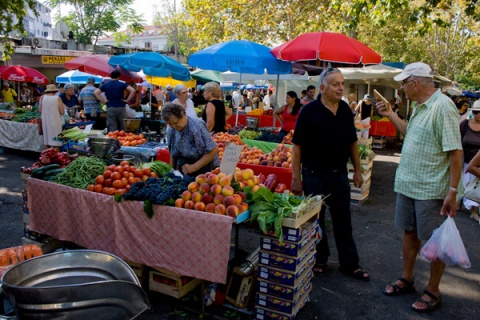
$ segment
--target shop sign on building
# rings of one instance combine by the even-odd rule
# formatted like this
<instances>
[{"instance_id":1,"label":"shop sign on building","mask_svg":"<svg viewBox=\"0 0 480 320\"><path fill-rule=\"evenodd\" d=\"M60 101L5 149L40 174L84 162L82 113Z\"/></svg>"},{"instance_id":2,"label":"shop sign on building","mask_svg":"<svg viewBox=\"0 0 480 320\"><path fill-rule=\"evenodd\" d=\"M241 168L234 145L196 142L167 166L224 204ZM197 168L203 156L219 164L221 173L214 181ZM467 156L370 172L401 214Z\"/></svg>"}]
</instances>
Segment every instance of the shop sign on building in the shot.
<instances>
[{"instance_id":1,"label":"shop sign on building","mask_svg":"<svg viewBox=\"0 0 480 320\"><path fill-rule=\"evenodd\" d=\"M66 62L76 57L72 56L42 56L42 64L63 64Z\"/></svg>"}]
</instances>

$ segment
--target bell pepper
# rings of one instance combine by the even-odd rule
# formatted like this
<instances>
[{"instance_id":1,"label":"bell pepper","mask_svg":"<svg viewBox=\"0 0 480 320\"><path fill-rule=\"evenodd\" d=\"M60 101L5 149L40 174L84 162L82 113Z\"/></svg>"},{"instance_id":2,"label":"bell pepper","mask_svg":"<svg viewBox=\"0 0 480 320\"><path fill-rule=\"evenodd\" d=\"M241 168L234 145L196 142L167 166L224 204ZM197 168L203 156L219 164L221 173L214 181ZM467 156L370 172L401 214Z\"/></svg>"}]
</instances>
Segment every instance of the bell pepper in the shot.
<instances>
[{"instance_id":1,"label":"bell pepper","mask_svg":"<svg viewBox=\"0 0 480 320\"><path fill-rule=\"evenodd\" d=\"M279 183L275 189L274 192L281 193L283 193L287 188L287 186L285 184L281 183Z\"/></svg>"},{"instance_id":2,"label":"bell pepper","mask_svg":"<svg viewBox=\"0 0 480 320\"><path fill-rule=\"evenodd\" d=\"M275 174L269 174L266 179L264 183L265 187L267 187L270 191L274 191L276 187L278 182Z\"/></svg>"}]
</instances>

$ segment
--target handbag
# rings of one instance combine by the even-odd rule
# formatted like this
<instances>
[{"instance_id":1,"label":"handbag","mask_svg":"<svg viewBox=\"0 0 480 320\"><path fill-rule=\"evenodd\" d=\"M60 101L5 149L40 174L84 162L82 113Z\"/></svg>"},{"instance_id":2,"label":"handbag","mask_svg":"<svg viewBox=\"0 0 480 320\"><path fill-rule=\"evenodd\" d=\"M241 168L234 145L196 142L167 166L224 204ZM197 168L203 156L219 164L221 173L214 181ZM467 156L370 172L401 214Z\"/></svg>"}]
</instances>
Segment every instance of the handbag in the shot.
<instances>
[{"instance_id":1,"label":"handbag","mask_svg":"<svg viewBox=\"0 0 480 320\"><path fill-rule=\"evenodd\" d=\"M37 123L38 129L38 131L39 135L43 135L42 119L40 118L39 118Z\"/></svg>"},{"instance_id":2,"label":"handbag","mask_svg":"<svg viewBox=\"0 0 480 320\"><path fill-rule=\"evenodd\" d=\"M464 195L467 199L469 199L478 203L480 203L480 179L476 177L475 176L472 180L467 183Z\"/></svg>"}]
</instances>

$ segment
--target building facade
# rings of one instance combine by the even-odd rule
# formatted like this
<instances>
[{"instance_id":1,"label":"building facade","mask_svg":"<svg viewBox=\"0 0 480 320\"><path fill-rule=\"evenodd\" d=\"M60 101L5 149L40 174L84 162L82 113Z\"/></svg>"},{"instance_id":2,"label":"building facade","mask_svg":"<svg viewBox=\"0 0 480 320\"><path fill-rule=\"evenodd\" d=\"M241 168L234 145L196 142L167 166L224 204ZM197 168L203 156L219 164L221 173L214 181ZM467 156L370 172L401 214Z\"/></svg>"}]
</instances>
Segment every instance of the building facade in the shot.
<instances>
[{"instance_id":1,"label":"building facade","mask_svg":"<svg viewBox=\"0 0 480 320\"><path fill-rule=\"evenodd\" d=\"M167 36L165 31L163 27L156 26L150 25L145 25L143 33L135 34L128 30L119 31L129 34L131 43L121 43L118 47L128 48L128 49L145 51L164 52L171 52L171 48L167 48ZM107 46L114 46L114 42L113 36L107 36L109 37L100 38L97 43L98 45Z\"/></svg>"}]
</instances>

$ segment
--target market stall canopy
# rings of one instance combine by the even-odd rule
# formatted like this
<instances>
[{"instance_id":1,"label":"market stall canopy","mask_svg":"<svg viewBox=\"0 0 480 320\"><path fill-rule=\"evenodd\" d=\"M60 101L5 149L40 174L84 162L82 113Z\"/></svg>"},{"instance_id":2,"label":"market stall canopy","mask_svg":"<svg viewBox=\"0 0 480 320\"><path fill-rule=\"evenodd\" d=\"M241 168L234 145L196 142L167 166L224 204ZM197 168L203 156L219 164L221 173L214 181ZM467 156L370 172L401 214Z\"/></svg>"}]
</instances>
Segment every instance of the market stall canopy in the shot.
<instances>
[{"instance_id":1,"label":"market stall canopy","mask_svg":"<svg viewBox=\"0 0 480 320\"><path fill-rule=\"evenodd\" d=\"M197 81L201 83L214 82L220 83L222 80L220 76L220 72L211 70L207 70L197 69L191 73L192 78L196 79Z\"/></svg>"},{"instance_id":2,"label":"market stall canopy","mask_svg":"<svg viewBox=\"0 0 480 320\"><path fill-rule=\"evenodd\" d=\"M102 77L98 76L96 76L83 72L76 70L70 70L56 77L56 83L64 83L81 84L85 84L89 78L94 78L95 80L95 84L100 84L102 81Z\"/></svg>"},{"instance_id":3,"label":"market stall canopy","mask_svg":"<svg viewBox=\"0 0 480 320\"><path fill-rule=\"evenodd\" d=\"M359 68L339 68L344 76L345 81L356 84L378 84L397 89L400 89L400 83L394 80L393 81L393 77L402 72L402 69L392 67L382 64L366 66Z\"/></svg>"},{"instance_id":4,"label":"market stall canopy","mask_svg":"<svg viewBox=\"0 0 480 320\"><path fill-rule=\"evenodd\" d=\"M7 81L22 82L26 82L38 84L48 84L49 82L48 78L37 70L27 67L19 65L14 66L3 66L0 70L0 75L2 79Z\"/></svg>"},{"instance_id":5,"label":"market stall canopy","mask_svg":"<svg viewBox=\"0 0 480 320\"><path fill-rule=\"evenodd\" d=\"M309 76L306 72L304 75L297 74L283 74L277 75L265 73L261 74L243 74L232 72L227 71L220 74L222 81L229 82L251 81L260 80L278 80L276 79L283 80L308 80Z\"/></svg>"},{"instance_id":6,"label":"market stall canopy","mask_svg":"<svg viewBox=\"0 0 480 320\"><path fill-rule=\"evenodd\" d=\"M355 39L346 36L340 33L326 32L313 32L303 34L271 50L272 54L278 59L285 61L304 61L319 65L321 61L325 63L342 64L347 66L358 65L377 64L381 63L382 59L380 55L366 45Z\"/></svg>"},{"instance_id":7,"label":"market stall canopy","mask_svg":"<svg viewBox=\"0 0 480 320\"><path fill-rule=\"evenodd\" d=\"M266 72L270 74L290 74L292 68L290 63L277 60L270 52L269 48L260 44L244 40L234 40L216 44L199 51L191 55L188 61L189 66L197 67L206 70L212 70L224 72L226 71L255 74L262 74Z\"/></svg>"},{"instance_id":8,"label":"market stall canopy","mask_svg":"<svg viewBox=\"0 0 480 320\"><path fill-rule=\"evenodd\" d=\"M190 81L191 79L190 71L183 65L169 57L155 52L135 52L137 53L125 54L111 57L108 63L110 66L122 68L126 70L138 72L142 70L146 75L166 78L170 77L176 80L185 81Z\"/></svg>"},{"instance_id":9,"label":"market stall canopy","mask_svg":"<svg viewBox=\"0 0 480 320\"><path fill-rule=\"evenodd\" d=\"M103 55L89 55L85 56L80 56L68 61L64 63L64 68L71 70L77 70L91 74L98 75L104 77L110 77L111 72L117 70L121 73L120 80L127 82L131 81L136 83L140 83L144 80L134 72L131 72L124 69L118 68L113 67L108 64L110 57Z\"/></svg>"},{"instance_id":10,"label":"market stall canopy","mask_svg":"<svg viewBox=\"0 0 480 320\"><path fill-rule=\"evenodd\" d=\"M174 79L170 77L158 77L146 75L143 71L139 71L138 74L140 76L148 83L153 85L162 86L166 87L169 83L173 87L174 87L179 84L183 84L187 87L195 87L196 85L196 80L192 79L188 81L183 81Z\"/></svg>"}]
</instances>

